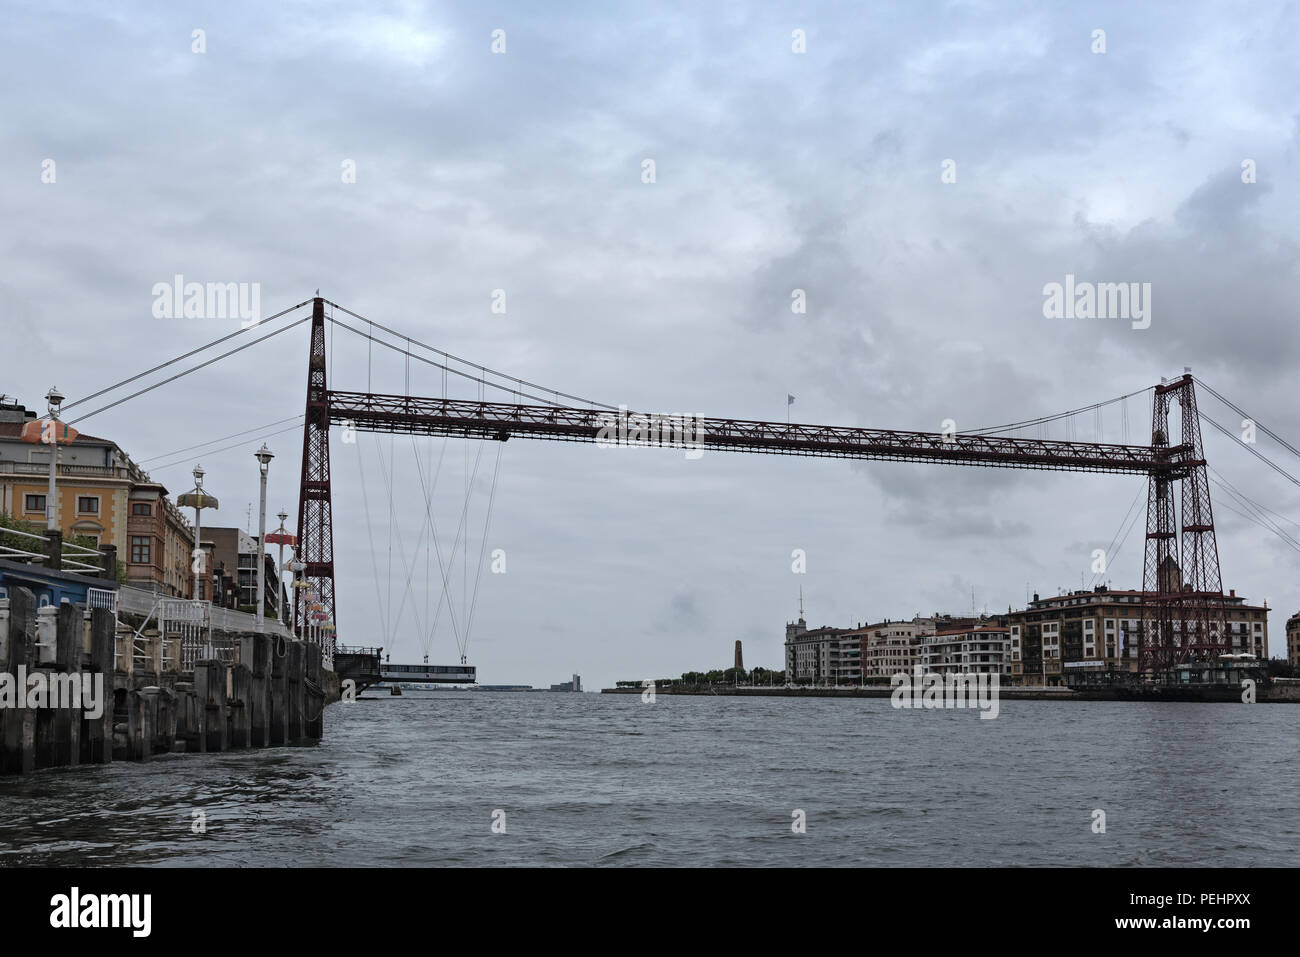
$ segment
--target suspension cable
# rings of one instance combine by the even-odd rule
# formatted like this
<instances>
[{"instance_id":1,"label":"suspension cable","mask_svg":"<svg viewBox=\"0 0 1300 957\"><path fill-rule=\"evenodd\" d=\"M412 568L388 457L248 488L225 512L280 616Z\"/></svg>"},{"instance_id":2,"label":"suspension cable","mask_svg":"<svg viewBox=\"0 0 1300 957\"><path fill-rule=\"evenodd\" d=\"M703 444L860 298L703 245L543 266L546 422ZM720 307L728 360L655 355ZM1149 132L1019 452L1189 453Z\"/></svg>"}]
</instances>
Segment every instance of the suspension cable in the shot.
<instances>
[{"instance_id":1,"label":"suspension cable","mask_svg":"<svg viewBox=\"0 0 1300 957\"><path fill-rule=\"evenodd\" d=\"M1147 388L1064 412L1035 418L994 427L959 431L958 434L986 434L990 435L1032 426L1045 424L1084 412L1099 410L1104 407L1153 390L1154 385Z\"/></svg>"},{"instance_id":2,"label":"suspension cable","mask_svg":"<svg viewBox=\"0 0 1300 957\"><path fill-rule=\"evenodd\" d=\"M163 386L221 360L290 330L303 323L312 320L309 315L280 328L260 338L247 343L133 393L71 420L68 424L74 424L85 420ZM109 391L117 387L110 387Z\"/></svg>"},{"instance_id":3,"label":"suspension cable","mask_svg":"<svg viewBox=\"0 0 1300 957\"><path fill-rule=\"evenodd\" d=\"M228 340L262 324L268 323L300 308L312 300L307 300L251 325L242 327L237 330L143 372L128 378L75 401L61 406L63 411L99 397L146 376L159 371L196 354Z\"/></svg>"},{"instance_id":4,"label":"suspension cable","mask_svg":"<svg viewBox=\"0 0 1300 957\"><path fill-rule=\"evenodd\" d=\"M476 613L479 588L482 576L493 506L499 474L501 459L504 448L504 443L499 443L493 478L488 500L478 566L464 634L463 644L461 648L462 657L466 656L473 621Z\"/></svg>"},{"instance_id":5,"label":"suspension cable","mask_svg":"<svg viewBox=\"0 0 1300 957\"><path fill-rule=\"evenodd\" d=\"M263 430L292 421L301 424L303 415L295 415L278 420L215 439L166 453L148 457L137 461L137 465L143 465L148 462L163 458L171 458L180 454L252 433L259 433Z\"/></svg>"},{"instance_id":6,"label":"suspension cable","mask_svg":"<svg viewBox=\"0 0 1300 957\"><path fill-rule=\"evenodd\" d=\"M1272 438L1295 455L1300 456L1300 449L1260 423L1252 416L1246 413L1238 406L1220 394L1202 380L1198 378L1196 382L1214 397L1247 420L1251 421L1256 428Z\"/></svg>"},{"instance_id":7,"label":"suspension cable","mask_svg":"<svg viewBox=\"0 0 1300 957\"><path fill-rule=\"evenodd\" d=\"M335 308L355 318L398 338L442 356L447 359L478 370L484 374L513 381L520 385L539 390L561 398L568 399L586 405L612 409L616 407L559 391L525 380L499 372L469 361L415 339L409 337L335 303L330 302ZM484 383L506 391L515 391L495 383L488 382ZM352 331L358 331L348 326L344 326ZM374 339L382 344L384 340ZM563 404L551 402L548 404Z\"/></svg>"},{"instance_id":8,"label":"suspension cable","mask_svg":"<svg viewBox=\"0 0 1300 957\"><path fill-rule=\"evenodd\" d=\"M372 524L370 517L367 488L362 460L363 454L358 442L357 458L361 485L361 492L370 548L374 581L376 592L376 602L379 615L381 632L386 638L390 633L388 626L388 615L389 609L384 603L378 575L377 561L375 556Z\"/></svg>"},{"instance_id":9,"label":"suspension cable","mask_svg":"<svg viewBox=\"0 0 1300 957\"><path fill-rule=\"evenodd\" d=\"M449 373L479 384L489 386L507 393L553 406L561 405L545 395L535 395L520 389L516 389L483 379L402 348L351 326L339 320L330 318L331 323L378 344L399 354L442 370L444 374ZM542 387L535 387L554 395L564 395ZM588 403L611 409L615 407L596 403ZM587 402L588 400L579 399L576 401ZM420 345L413 340L412 344Z\"/></svg>"},{"instance_id":10,"label":"suspension cable","mask_svg":"<svg viewBox=\"0 0 1300 957\"><path fill-rule=\"evenodd\" d=\"M1295 485L1300 486L1300 480L1257 450L1254 446L1248 443L1240 442L1238 436L1228 429L1198 410L1198 416L1233 441L1233 444L1242 446L1254 456Z\"/></svg>"}]
</instances>

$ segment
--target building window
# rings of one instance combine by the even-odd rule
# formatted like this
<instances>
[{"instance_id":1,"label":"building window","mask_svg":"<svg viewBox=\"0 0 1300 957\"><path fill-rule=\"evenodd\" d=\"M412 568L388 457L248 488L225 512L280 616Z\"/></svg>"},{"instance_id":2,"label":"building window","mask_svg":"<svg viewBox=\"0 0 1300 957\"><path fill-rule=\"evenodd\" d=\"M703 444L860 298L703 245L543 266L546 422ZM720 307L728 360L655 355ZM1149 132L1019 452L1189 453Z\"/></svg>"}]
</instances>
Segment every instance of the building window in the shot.
<instances>
[{"instance_id":1,"label":"building window","mask_svg":"<svg viewBox=\"0 0 1300 957\"><path fill-rule=\"evenodd\" d=\"M131 562L135 564L148 564L150 561L150 539L146 536L132 536L130 541L131 549Z\"/></svg>"},{"instance_id":2,"label":"building window","mask_svg":"<svg viewBox=\"0 0 1300 957\"><path fill-rule=\"evenodd\" d=\"M26 494L24 497L24 511L29 512L39 512L43 514L45 512L47 499L45 495L31 494Z\"/></svg>"},{"instance_id":3,"label":"building window","mask_svg":"<svg viewBox=\"0 0 1300 957\"><path fill-rule=\"evenodd\" d=\"M99 514L99 507L100 501L98 496L79 496L77 499L77 508L78 514Z\"/></svg>"},{"instance_id":4,"label":"building window","mask_svg":"<svg viewBox=\"0 0 1300 957\"><path fill-rule=\"evenodd\" d=\"M153 513L151 503L145 502L136 502L132 504L132 515L141 516L149 516Z\"/></svg>"}]
</instances>

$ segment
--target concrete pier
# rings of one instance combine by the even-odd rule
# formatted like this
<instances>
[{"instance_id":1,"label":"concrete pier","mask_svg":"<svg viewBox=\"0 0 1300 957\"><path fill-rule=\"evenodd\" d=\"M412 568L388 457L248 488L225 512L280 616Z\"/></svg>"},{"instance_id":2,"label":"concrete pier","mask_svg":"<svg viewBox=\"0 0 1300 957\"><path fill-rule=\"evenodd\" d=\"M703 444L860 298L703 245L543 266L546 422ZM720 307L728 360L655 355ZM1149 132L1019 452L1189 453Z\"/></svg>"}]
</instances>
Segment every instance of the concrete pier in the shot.
<instances>
[{"instance_id":1,"label":"concrete pier","mask_svg":"<svg viewBox=\"0 0 1300 957\"><path fill-rule=\"evenodd\" d=\"M144 761L174 751L210 752L278 745L313 744L323 736L323 708L338 697L327 692L338 685L334 675L322 667L321 648L295 639L256 633L223 634L213 643L225 657L199 659L190 671L181 671L181 637L164 634L141 618L133 621L106 608L87 609L69 602L41 606L28 588L12 587L0 602L0 669L6 676L13 700L0 709L0 774L26 774L45 768L125 760ZM99 690L97 714L85 689ZM74 699L70 692L73 684L83 693Z\"/></svg>"}]
</instances>

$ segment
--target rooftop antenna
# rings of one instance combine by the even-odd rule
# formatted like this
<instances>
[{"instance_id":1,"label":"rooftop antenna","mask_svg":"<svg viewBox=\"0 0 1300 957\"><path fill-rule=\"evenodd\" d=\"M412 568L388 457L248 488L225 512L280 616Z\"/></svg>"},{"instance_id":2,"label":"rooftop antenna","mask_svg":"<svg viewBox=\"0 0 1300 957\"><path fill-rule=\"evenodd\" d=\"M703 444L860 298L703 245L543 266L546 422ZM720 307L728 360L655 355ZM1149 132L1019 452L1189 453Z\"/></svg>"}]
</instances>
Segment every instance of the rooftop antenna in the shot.
<instances>
[{"instance_id":1,"label":"rooftop antenna","mask_svg":"<svg viewBox=\"0 0 1300 957\"><path fill-rule=\"evenodd\" d=\"M802 587L800 584L799 593L799 615L801 619L804 617L803 599L802 592Z\"/></svg>"}]
</instances>

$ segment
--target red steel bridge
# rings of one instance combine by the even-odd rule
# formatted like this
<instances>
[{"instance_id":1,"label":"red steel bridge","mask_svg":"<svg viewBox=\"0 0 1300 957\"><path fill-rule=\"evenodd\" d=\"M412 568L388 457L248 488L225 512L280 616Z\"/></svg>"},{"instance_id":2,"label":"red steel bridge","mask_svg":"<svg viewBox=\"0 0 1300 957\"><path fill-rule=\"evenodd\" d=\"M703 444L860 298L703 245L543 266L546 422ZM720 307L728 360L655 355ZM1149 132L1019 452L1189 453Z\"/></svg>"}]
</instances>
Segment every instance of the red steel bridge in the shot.
<instances>
[{"instance_id":1,"label":"red steel bridge","mask_svg":"<svg viewBox=\"0 0 1300 957\"><path fill-rule=\"evenodd\" d=\"M343 422L360 431L449 436L505 441L512 437L570 442L681 446L686 441L708 450L1041 470L1145 474L1149 477L1139 667L1145 671L1164 671L1178 663L1214 657L1227 651L1222 611L1222 582L1193 379L1189 373L1155 387L1149 446L1023 438L989 434L920 432L717 418L695 418L686 426L676 417L553 404L522 404L333 390L327 381L326 306L357 316L318 296L313 299L297 533L304 575L323 609L316 614L336 622L329 439L330 425ZM1170 429L1174 402L1179 406L1178 427ZM1181 521L1176 517L1175 496L1181 497Z\"/></svg>"},{"instance_id":2,"label":"red steel bridge","mask_svg":"<svg viewBox=\"0 0 1300 957\"><path fill-rule=\"evenodd\" d=\"M680 417L628 412L507 376L427 346L317 295L249 327L259 329L310 304L311 312L260 337L82 415L80 421L305 323L311 322L297 530L301 568L294 619L296 631L320 642L328 661L335 651L336 600L329 441L331 425L340 424L360 431L444 436L505 441L512 437L581 443L646 445L812 457L902 461L978 467L1143 474L1148 478L1139 668L1145 672L1162 672L1189 661L1211 659L1229 650L1223 618L1224 599L1195 387L1191 373L1152 387L1150 444L1140 445L1026 438L1003 434L1027 423L976 432L923 432L704 417ZM334 390L327 380L326 322L444 370L473 380L530 402L490 402L459 399ZM248 331L243 328L63 407L67 410L126 386ZM492 382L410 351L413 345L500 380ZM376 327L407 346L406 350L374 336ZM369 332L348 324L348 317L369 326ZM1210 388L1210 393L1237 411L1242 411Z\"/></svg>"}]
</instances>

